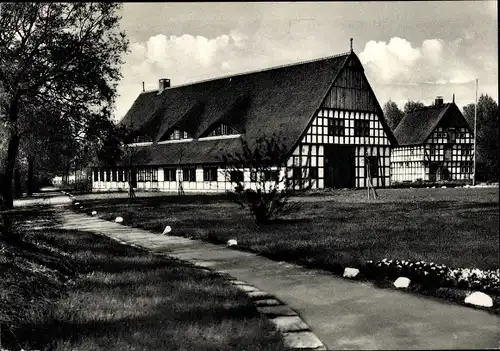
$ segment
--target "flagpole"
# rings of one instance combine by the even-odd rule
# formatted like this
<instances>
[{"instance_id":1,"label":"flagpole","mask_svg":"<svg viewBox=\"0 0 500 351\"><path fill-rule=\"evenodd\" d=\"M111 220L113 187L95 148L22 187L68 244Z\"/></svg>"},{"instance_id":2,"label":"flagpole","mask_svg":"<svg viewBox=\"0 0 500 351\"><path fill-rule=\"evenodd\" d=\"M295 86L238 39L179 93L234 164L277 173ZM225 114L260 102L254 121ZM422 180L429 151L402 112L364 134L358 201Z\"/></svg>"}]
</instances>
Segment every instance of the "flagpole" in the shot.
<instances>
[{"instance_id":1,"label":"flagpole","mask_svg":"<svg viewBox=\"0 0 500 351\"><path fill-rule=\"evenodd\" d=\"M476 79L476 87L475 102L474 121L474 146L473 153L474 151L473 158L473 184L471 185L475 186L476 182L476 145L477 125L477 107L478 83L478 79Z\"/></svg>"}]
</instances>

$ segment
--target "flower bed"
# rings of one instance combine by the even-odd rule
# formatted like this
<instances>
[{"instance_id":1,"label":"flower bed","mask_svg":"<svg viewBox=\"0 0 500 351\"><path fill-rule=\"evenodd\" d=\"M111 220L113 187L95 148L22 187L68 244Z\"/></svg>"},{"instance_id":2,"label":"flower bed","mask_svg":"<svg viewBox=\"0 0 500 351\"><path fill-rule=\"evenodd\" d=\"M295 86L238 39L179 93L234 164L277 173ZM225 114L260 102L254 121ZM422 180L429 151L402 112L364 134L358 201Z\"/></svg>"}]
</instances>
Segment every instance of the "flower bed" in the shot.
<instances>
[{"instance_id":1,"label":"flower bed","mask_svg":"<svg viewBox=\"0 0 500 351\"><path fill-rule=\"evenodd\" d=\"M409 278L414 283L420 284L423 288L434 289L445 287L479 291L489 294L496 295L500 295L500 270L495 271L493 270L484 271L479 269L459 268L454 269L441 264L429 263L422 261L415 262L403 260L389 260L384 258L382 261L367 261L365 266L362 270L364 276L368 278L375 278L379 277L396 278L402 276Z\"/></svg>"}]
</instances>

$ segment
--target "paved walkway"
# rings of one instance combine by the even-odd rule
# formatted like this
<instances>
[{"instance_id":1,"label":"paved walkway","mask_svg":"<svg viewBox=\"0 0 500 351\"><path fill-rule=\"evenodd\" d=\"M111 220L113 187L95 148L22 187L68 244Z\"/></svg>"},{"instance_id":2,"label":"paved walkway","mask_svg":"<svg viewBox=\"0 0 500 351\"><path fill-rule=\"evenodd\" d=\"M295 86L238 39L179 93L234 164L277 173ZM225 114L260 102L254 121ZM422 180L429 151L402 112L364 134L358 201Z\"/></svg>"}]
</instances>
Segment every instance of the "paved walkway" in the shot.
<instances>
[{"instance_id":1,"label":"paved walkway","mask_svg":"<svg viewBox=\"0 0 500 351\"><path fill-rule=\"evenodd\" d=\"M392 290L379 289L368 283L350 281L330 275L325 272L313 270L290 264L277 262L252 254L204 242L173 236L165 236L65 210L60 209L64 228L90 231L107 235L119 240L220 271L274 295L297 311L313 331L329 349L446 349L469 348L500 348L500 318L486 312L425 297ZM60 203L64 201L53 198L50 203Z\"/></svg>"}]
</instances>

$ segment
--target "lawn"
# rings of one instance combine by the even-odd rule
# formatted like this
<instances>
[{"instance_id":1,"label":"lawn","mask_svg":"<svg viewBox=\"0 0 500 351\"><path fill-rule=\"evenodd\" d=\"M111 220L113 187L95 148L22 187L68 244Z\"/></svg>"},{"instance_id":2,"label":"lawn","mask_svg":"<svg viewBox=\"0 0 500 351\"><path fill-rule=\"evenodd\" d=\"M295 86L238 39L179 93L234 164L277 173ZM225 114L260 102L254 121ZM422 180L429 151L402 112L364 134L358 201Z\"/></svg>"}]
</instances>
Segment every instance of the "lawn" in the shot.
<instances>
[{"instance_id":1,"label":"lawn","mask_svg":"<svg viewBox=\"0 0 500 351\"><path fill-rule=\"evenodd\" d=\"M24 241L31 244L18 251L14 245L1 241L0 259L7 251L19 258L13 261L1 260L3 277L0 283L1 296L5 303L0 310L0 319L12 321L3 324L2 333L3 346L10 345L9 349L80 350L285 350L281 336L267 319L258 313L254 304L243 292L234 288L222 277L179 261L152 255L125 245L121 245L110 239L85 232L45 228L40 230L25 230ZM17 213L17 219L37 221L36 225L57 221L57 213L45 213L45 222L40 222L36 215L42 213L39 209ZM26 257L28 248L38 257L41 251L47 262L55 262L48 271L45 264L32 265ZM71 272L60 279L50 279L48 272L57 273L63 267L69 267ZM53 280L59 283L48 284Z\"/></svg>"},{"instance_id":2,"label":"lawn","mask_svg":"<svg viewBox=\"0 0 500 351\"><path fill-rule=\"evenodd\" d=\"M161 232L166 225L172 226L172 234L222 243L230 239L236 239L240 248L257 252L278 260L292 261L328 269L340 274L345 266L356 266L368 260L379 260L384 258L428 261L455 267L463 267L485 269L499 269L499 205L498 188L465 188L421 189L382 189L378 191L379 199L369 201L364 190L338 190L315 196L307 196L296 198L302 204L300 212L274 223L257 226L249 214L222 196L199 195L140 197L130 204L126 198L113 199L111 195L93 200L90 194L83 201L88 211L96 210L102 218L113 220L115 216L122 216L125 224Z\"/></svg>"}]
</instances>

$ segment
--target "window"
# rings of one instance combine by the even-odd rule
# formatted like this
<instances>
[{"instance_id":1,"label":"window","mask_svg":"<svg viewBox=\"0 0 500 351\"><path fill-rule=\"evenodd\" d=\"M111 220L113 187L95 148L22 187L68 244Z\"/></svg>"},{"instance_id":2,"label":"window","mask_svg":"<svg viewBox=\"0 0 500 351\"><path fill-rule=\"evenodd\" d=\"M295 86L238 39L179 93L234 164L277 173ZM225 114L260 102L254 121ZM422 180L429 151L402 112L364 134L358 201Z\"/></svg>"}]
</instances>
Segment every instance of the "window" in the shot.
<instances>
[{"instance_id":1,"label":"window","mask_svg":"<svg viewBox=\"0 0 500 351\"><path fill-rule=\"evenodd\" d=\"M470 163L462 163L461 168L461 173L472 173L472 167Z\"/></svg>"},{"instance_id":2,"label":"window","mask_svg":"<svg viewBox=\"0 0 500 351\"><path fill-rule=\"evenodd\" d=\"M243 176L243 171L231 171L230 174L230 181L233 182L237 183L239 182L243 182L244 177Z\"/></svg>"},{"instance_id":3,"label":"window","mask_svg":"<svg viewBox=\"0 0 500 351\"><path fill-rule=\"evenodd\" d=\"M143 182L145 181L145 177L146 171L145 173L145 168L139 168L137 171L137 181L139 182Z\"/></svg>"},{"instance_id":4,"label":"window","mask_svg":"<svg viewBox=\"0 0 500 351\"><path fill-rule=\"evenodd\" d=\"M146 169L146 181L158 182L158 172L157 168L153 167L151 167Z\"/></svg>"},{"instance_id":5,"label":"window","mask_svg":"<svg viewBox=\"0 0 500 351\"><path fill-rule=\"evenodd\" d=\"M124 181L127 182L128 182L128 173L129 171L126 167L123 171Z\"/></svg>"},{"instance_id":6,"label":"window","mask_svg":"<svg viewBox=\"0 0 500 351\"><path fill-rule=\"evenodd\" d=\"M452 149L450 145L445 145L444 150L444 160L447 161L451 160L452 156Z\"/></svg>"},{"instance_id":7,"label":"window","mask_svg":"<svg viewBox=\"0 0 500 351\"><path fill-rule=\"evenodd\" d=\"M112 181L115 181L116 183L117 179L117 171L114 167L112 170Z\"/></svg>"},{"instance_id":8,"label":"window","mask_svg":"<svg viewBox=\"0 0 500 351\"><path fill-rule=\"evenodd\" d=\"M133 140L134 143L149 142L153 141L152 140L152 138L146 135L137 135Z\"/></svg>"},{"instance_id":9,"label":"window","mask_svg":"<svg viewBox=\"0 0 500 351\"><path fill-rule=\"evenodd\" d=\"M455 143L456 139L456 130L454 128L450 128L447 134L449 144L450 143Z\"/></svg>"},{"instance_id":10,"label":"window","mask_svg":"<svg viewBox=\"0 0 500 351\"><path fill-rule=\"evenodd\" d=\"M124 180L124 171L121 167L119 170L118 168L118 180L119 182L123 182Z\"/></svg>"},{"instance_id":11,"label":"window","mask_svg":"<svg viewBox=\"0 0 500 351\"><path fill-rule=\"evenodd\" d=\"M183 131L181 131L176 129L168 136L168 140L175 140L188 139L188 135L187 132Z\"/></svg>"},{"instance_id":12,"label":"window","mask_svg":"<svg viewBox=\"0 0 500 351\"><path fill-rule=\"evenodd\" d=\"M429 147L429 155L433 156L436 155L436 146L432 144Z\"/></svg>"},{"instance_id":13,"label":"window","mask_svg":"<svg viewBox=\"0 0 500 351\"><path fill-rule=\"evenodd\" d=\"M150 182L149 181L153 182L157 182L158 180L158 172L156 168L152 167L148 167L143 170L144 172L144 178L146 182Z\"/></svg>"},{"instance_id":14,"label":"window","mask_svg":"<svg viewBox=\"0 0 500 351\"><path fill-rule=\"evenodd\" d=\"M369 136L369 129L370 131L369 125L369 121L365 120L355 120L354 123L354 136L358 136L358 137L362 136L366 137Z\"/></svg>"},{"instance_id":15,"label":"window","mask_svg":"<svg viewBox=\"0 0 500 351\"><path fill-rule=\"evenodd\" d=\"M279 173L278 170L264 170L262 175L263 181L278 181L279 177Z\"/></svg>"},{"instance_id":16,"label":"window","mask_svg":"<svg viewBox=\"0 0 500 351\"><path fill-rule=\"evenodd\" d=\"M194 168L184 168L183 171L183 181L194 182L196 181L196 169Z\"/></svg>"},{"instance_id":17,"label":"window","mask_svg":"<svg viewBox=\"0 0 500 351\"><path fill-rule=\"evenodd\" d=\"M106 169L106 181L108 181L108 183L111 179L111 169Z\"/></svg>"},{"instance_id":18,"label":"window","mask_svg":"<svg viewBox=\"0 0 500 351\"><path fill-rule=\"evenodd\" d=\"M176 181L176 168L164 168L164 181Z\"/></svg>"},{"instance_id":19,"label":"window","mask_svg":"<svg viewBox=\"0 0 500 351\"><path fill-rule=\"evenodd\" d=\"M203 170L203 180L206 181L217 181L217 167L205 167Z\"/></svg>"},{"instance_id":20,"label":"window","mask_svg":"<svg viewBox=\"0 0 500 351\"><path fill-rule=\"evenodd\" d=\"M377 178L379 175L379 157L375 156L367 156L366 159L365 166L366 170L366 174L368 174L368 167L370 172L371 178Z\"/></svg>"},{"instance_id":21,"label":"window","mask_svg":"<svg viewBox=\"0 0 500 351\"><path fill-rule=\"evenodd\" d=\"M96 168L95 167L93 171L94 175L94 181L98 181L98 169Z\"/></svg>"},{"instance_id":22,"label":"window","mask_svg":"<svg viewBox=\"0 0 500 351\"><path fill-rule=\"evenodd\" d=\"M100 170L100 181L104 181L104 170L102 167Z\"/></svg>"},{"instance_id":23,"label":"window","mask_svg":"<svg viewBox=\"0 0 500 351\"><path fill-rule=\"evenodd\" d=\"M340 136L344 136L345 134L345 129L344 120L342 119L329 119L328 122L328 133L329 135Z\"/></svg>"},{"instance_id":24,"label":"window","mask_svg":"<svg viewBox=\"0 0 500 351\"><path fill-rule=\"evenodd\" d=\"M470 144L462 144L460 145L461 149L461 154L464 156L468 156L472 155L472 145Z\"/></svg>"},{"instance_id":25,"label":"window","mask_svg":"<svg viewBox=\"0 0 500 351\"><path fill-rule=\"evenodd\" d=\"M250 181L253 182L257 182L257 171L253 169L251 169L250 172Z\"/></svg>"},{"instance_id":26,"label":"window","mask_svg":"<svg viewBox=\"0 0 500 351\"><path fill-rule=\"evenodd\" d=\"M224 124L222 124L218 126L210 133L210 136L215 136L226 135L237 134L237 132L232 128Z\"/></svg>"}]
</instances>

